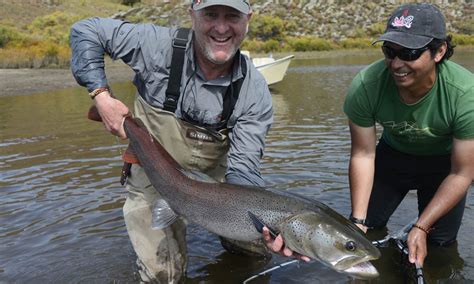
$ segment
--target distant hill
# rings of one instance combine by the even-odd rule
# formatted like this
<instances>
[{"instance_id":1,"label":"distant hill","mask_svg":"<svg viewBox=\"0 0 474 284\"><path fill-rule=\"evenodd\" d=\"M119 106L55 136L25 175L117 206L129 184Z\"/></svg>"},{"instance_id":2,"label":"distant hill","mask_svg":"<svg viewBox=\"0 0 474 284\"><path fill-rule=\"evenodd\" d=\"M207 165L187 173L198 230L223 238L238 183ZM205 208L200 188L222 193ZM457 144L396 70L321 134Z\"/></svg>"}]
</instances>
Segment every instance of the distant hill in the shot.
<instances>
[{"instance_id":1,"label":"distant hill","mask_svg":"<svg viewBox=\"0 0 474 284\"><path fill-rule=\"evenodd\" d=\"M69 63L70 51L68 46L70 26L77 20L93 16L118 18L133 22L149 22L165 26L191 26L188 10L192 1L188 0L14 0L2 0L0 11L0 68L20 68L67 67ZM317 0L251 0L253 13L248 36L244 43L244 48L254 52L303 51L313 51L354 48L366 48L370 46L371 41L383 32L386 20L395 7L409 1L370 1L356 0L352 1L338 0L321 1ZM453 1L444 0L432 2L439 6L446 16L448 32L455 34L455 44L474 46L474 5L471 0L461 0ZM133 6L122 4L135 2Z\"/></svg>"},{"instance_id":2,"label":"distant hill","mask_svg":"<svg viewBox=\"0 0 474 284\"><path fill-rule=\"evenodd\" d=\"M367 33L368 28L380 31L380 25L384 27L389 14L398 6L411 1L371 1L357 0L353 1L335 0L324 1L316 0L286 0L262 1L251 1L254 14L282 19L289 35L294 36L308 35L337 40L349 37L357 37ZM147 21L169 26L190 25L187 13L190 1L141 0L142 6L114 15L115 17L135 21ZM474 35L474 5L472 0L450 1L443 1L416 1L420 2L430 2L436 4L446 16L448 32Z\"/></svg>"},{"instance_id":3,"label":"distant hill","mask_svg":"<svg viewBox=\"0 0 474 284\"><path fill-rule=\"evenodd\" d=\"M131 7L124 5L120 5L120 0L4 0L0 2L0 24L5 25L12 25L20 29L25 30L36 18L45 16L56 12L60 12L74 16L85 17L94 15L97 16L110 16L120 11L128 10Z\"/></svg>"},{"instance_id":4,"label":"distant hill","mask_svg":"<svg viewBox=\"0 0 474 284\"><path fill-rule=\"evenodd\" d=\"M264 0L257 1L251 1L254 14L269 16L282 19L287 29L288 35L296 36L305 35L317 36L322 38L341 39L347 37L356 37L378 24L384 24L391 11L400 4L410 2L405 0L401 1L371 1L357 0L353 1L339 0L322 1L318 0ZM2 7L0 11L0 24L13 25L24 30L35 18L47 15L57 11L76 17L102 16L107 17L112 16L136 22L140 21L151 22L169 26L190 26L189 17L187 11L190 5L190 0L143 0L139 1L109 0L7 0L2 2ZM434 3L440 7L447 19L448 32L474 35L474 5L472 0L444 1L423 1ZM137 2L133 7L119 4L123 2Z\"/></svg>"}]
</instances>

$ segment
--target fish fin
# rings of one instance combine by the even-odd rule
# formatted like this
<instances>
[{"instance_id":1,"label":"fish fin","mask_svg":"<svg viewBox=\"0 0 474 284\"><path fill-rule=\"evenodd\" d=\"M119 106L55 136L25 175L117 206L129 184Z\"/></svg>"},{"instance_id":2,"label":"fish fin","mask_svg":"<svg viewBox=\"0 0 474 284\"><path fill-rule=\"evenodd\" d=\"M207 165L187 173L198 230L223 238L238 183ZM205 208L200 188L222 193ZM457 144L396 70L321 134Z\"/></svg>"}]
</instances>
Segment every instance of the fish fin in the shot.
<instances>
[{"instance_id":1,"label":"fish fin","mask_svg":"<svg viewBox=\"0 0 474 284\"><path fill-rule=\"evenodd\" d=\"M166 201L162 199L157 199L152 209L152 229L157 229L155 230L163 229L167 227L173 223L178 217L178 215L171 209Z\"/></svg>"},{"instance_id":2,"label":"fish fin","mask_svg":"<svg viewBox=\"0 0 474 284\"><path fill-rule=\"evenodd\" d=\"M269 226L264 223L254 214L252 212L248 211L248 214L254 225L256 229L259 233L262 233L263 231L263 227L265 226L269 229L270 235L274 238L276 238L278 234L276 231Z\"/></svg>"},{"instance_id":3,"label":"fish fin","mask_svg":"<svg viewBox=\"0 0 474 284\"><path fill-rule=\"evenodd\" d=\"M210 183L218 183L217 181L208 175L199 171L193 170L178 169L184 174L184 175L191 179L198 181Z\"/></svg>"}]
</instances>

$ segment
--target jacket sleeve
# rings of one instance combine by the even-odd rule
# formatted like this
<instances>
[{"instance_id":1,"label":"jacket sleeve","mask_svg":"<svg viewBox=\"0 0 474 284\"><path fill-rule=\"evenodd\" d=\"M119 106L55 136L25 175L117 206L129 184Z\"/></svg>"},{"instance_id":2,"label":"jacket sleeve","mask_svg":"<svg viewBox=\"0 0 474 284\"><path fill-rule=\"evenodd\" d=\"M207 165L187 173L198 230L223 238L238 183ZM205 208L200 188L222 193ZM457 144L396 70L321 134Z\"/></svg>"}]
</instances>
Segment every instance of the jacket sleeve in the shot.
<instances>
[{"instance_id":1,"label":"jacket sleeve","mask_svg":"<svg viewBox=\"0 0 474 284\"><path fill-rule=\"evenodd\" d=\"M247 96L251 99L247 99L242 114L238 117L236 122L230 135L230 149L228 155L228 169L226 175L226 180L228 183L260 186L264 186L265 183L261 176L260 169L260 161L263 156L265 145L265 138L273 122L273 115L272 98L269 89L262 77L259 83L249 87Z\"/></svg>"},{"instance_id":2,"label":"jacket sleeve","mask_svg":"<svg viewBox=\"0 0 474 284\"><path fill-rule=\"evenodd\" d=\"M104 55L107 54L114 60L121 59L137 73L142 73L143 77L150 68L147 62L151 62L151 57L153 53L153 46L148 43L160 36L159 33L169 34L169 30L149 24L133 24L118 20L107 18L90 18L77 22L72 26L70 36L70 44L72 52L71 67L72 72L77 82L81 85L87 87L89 92L97 88L107 86L107 81L104 69Z\"/></svg>"}]
</instances>

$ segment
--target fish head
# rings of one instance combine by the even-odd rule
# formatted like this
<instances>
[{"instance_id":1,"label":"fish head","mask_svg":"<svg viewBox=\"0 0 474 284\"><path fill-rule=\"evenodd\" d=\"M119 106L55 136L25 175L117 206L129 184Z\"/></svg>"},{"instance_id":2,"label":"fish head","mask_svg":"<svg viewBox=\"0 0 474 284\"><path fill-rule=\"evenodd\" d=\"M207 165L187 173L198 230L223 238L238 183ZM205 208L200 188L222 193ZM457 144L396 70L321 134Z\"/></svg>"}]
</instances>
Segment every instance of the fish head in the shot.
<instances>
[{"instance_id":1,"label":"fish head","mask_svg":"<svg viewBox=\"0 0 474 284\"><path fill-rule=\"evenodd\" d=\"M335 217L313 212L306 212L293 215L280 224L280 230L286 245L292 250L320 261L337 271L345 273L357 278L374 278L378 276L377 269L368 261L380 258L380 252L365 236L362 231L349 222L345 222L342 216Z\"/></svg>"}]
</instances>

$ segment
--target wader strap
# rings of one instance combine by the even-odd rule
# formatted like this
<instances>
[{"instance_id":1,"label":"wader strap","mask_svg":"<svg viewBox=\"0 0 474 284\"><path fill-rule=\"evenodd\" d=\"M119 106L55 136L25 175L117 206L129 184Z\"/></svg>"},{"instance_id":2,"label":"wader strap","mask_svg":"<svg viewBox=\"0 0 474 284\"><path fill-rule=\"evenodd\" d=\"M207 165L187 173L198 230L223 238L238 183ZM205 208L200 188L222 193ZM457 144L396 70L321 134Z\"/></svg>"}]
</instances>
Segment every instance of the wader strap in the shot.
<instances>
[{"instance_id":1,"label":"wader strap","mask_svg":"<svg viewBox=\"0 0 474 284\"><path fill-rule=\"evenodd\" d=\"M236 103L238 99L241 87L245 78L247 70L246 66L246 62L244 57L240 55L241 68L243 77L236 81L231 83L227 89L225 94L223 98L223 104L222 121L225 121L227 123L234 109Z\"/></svg>"},{"instance_id":2,"label":"wader strap","mask_svg":"<svg viewBox=\"0 0 474 284\"><path fill-rule=\"evenodd\" d=\"M247 69L245 58L240 54L241 69L243 77L231 83L223 95L223 110L221 116L221 121L217 123L213 124L201 124L196 121L185 112L182 112L182 116L184 120L190 123L204 127L211 130L219 131L226 128L230 117L234 109L236 103L238 99L241 88L246 75ZM237 61L239 57L235 57L235 61Z\"/></svg>"},{"instance_id":3,"label":"wader strap","mask_svg":"<svg viewBox=\"0 0 474 284\"><path fill-rule=\"evenodd\" d=\"M169 80L166 92L166 95L163 107L164 110L174 113L177 107L178 100L180 95L180 89L182 73L183 69L186 45L187 45L190 29L186 28L179 28L175 38L174 38L172 43L173 51L171 63L171 67Z\"/></svg>"}]
</instances>

